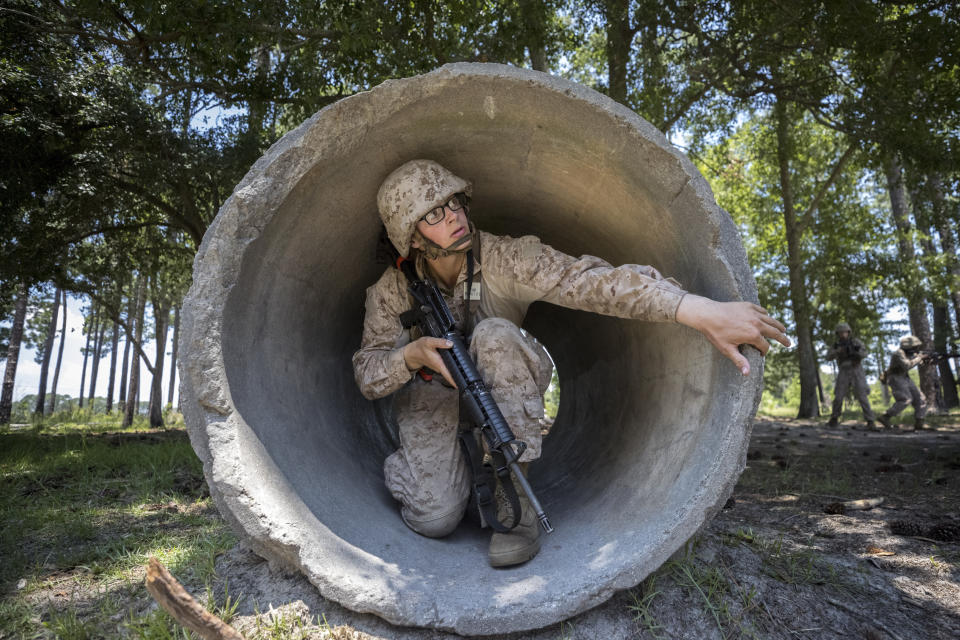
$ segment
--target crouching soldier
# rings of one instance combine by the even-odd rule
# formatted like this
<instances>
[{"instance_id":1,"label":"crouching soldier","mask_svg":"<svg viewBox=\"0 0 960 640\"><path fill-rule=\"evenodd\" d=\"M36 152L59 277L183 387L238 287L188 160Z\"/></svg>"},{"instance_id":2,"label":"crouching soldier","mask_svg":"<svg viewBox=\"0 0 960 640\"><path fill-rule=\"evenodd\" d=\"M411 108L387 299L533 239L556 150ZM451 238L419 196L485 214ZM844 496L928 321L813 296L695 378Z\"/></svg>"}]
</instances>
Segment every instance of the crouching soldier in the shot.
<instances>
[{"instance_id":1,"label":"crouching soldier","mask_svg":"<svg viewBox=\"0 0 960 640\"><path fill-rule=\"evenodd\" d=\"M926 409L925 397L909 377L909 370L918 365L924 360L925 355L919 352L922 345L921 339L913 335L908 335L901 338L899 342L900 346L892 355L889 365L885 372L885 382L889 385L896 402L879 417L879 421L886 427L891 427L890 419L903 411L909 403L913 405L916 430L923 428Z\"/></svg>"},{"instance_id":2,"label":"crouching soldier","mask_svg":"<svg viewBox=\"0 0 960 640\"><path fill-rule=\"evenodd\" d=\"M542 300L566 307L626 318L681 323L700 331L747 376L749 364L737 345L749 344L766 354L769 338L789 346L784 327L758 306L745 302L719 302L685 292L675 280L664 278L655 268L630 264L616 267L594 256L569 257L531 236L515 238L477 231L468 218L472 184L431 160L413 160L399 167L384 180L378 192L378 209L388 236L399 255L412 261L418 275L435 281L480 373L515 436L527 445L519 459L522 468L540 457L543 396L551 375L552 364L540 344L519 330L530 304ZM452 346L444 339L418 335L415 329L405 329L400 316L413 306L405 274L391 265L367 291L362 346L352 357L357 385L367 398L374 399L393 394L401 447L384 461L385 484L399 503L401 517L410 529L427 537L441 537L452 533L466 512L471 489L470 467L458 447L458 393L438 351ZM520 492L522 519L509 533L493 532L487 555L491 566L509 566L530 560L540 549L538 523L527 498ZM507 504L498 504L497 517L505 522L511 515Z\"/></svg>"},{"instance_id":3,"label":"crouching soldier","mask_svg":"<svg viewBox=\"0 0 960 640\"><path fill-rule=\"evenodd\" d=\"M852 337L850 324L840 323L835 330L837 340L827 352L827 359L837 359L838 370L834 390L834 396L831 416L828 424L831 428L837 426L842 409L844 399L850 387L853 387L854 394L860 405L868 428L875 428L874 415L868 399L869 389L861 363L866 355L866 349L859 339Z\"/></svg>"}]
</instances>

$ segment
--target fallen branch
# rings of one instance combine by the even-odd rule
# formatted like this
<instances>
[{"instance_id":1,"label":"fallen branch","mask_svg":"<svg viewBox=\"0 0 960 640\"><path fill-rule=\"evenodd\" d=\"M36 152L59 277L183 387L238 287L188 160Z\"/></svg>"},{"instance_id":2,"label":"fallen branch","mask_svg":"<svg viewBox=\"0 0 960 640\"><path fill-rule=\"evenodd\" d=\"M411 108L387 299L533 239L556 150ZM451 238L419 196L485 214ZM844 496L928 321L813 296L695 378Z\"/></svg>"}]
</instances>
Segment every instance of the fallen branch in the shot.
<instances>
[{"instance_id":1,"label":"fallen branch","mask_svg":"<svg viewBox=\"0 0 960 640\"><path fill-rule=\"evenodd\" d=\"M182 626L198 634L206 640L245 640L243 636L219 618L209 612L192 597L155 557L150 557L146 579L146 588L156 601Z\"/></svg>"},{"instance_id":2,"label":"fallen branch","mask_svg":"<svg viewBox=\"0 0 960 640\"><path fill-rule=\"evenodd\" d=\"M864 615L863 613L833 598L827 598L827 601L832 605L855 617L865 620L872 625L878 628L889 636L895 640L902 640L900 636L896 634L874 617Z\"/></svg>"},{"instance_id":3,"label":"fallen branch","mask_svg":"<svg viewBox=\"0 0 960 640\"><path fill-rule=\"evenodd\" d=\"M823 508L824 512L830 514L842 514L849 511L862 510L868 510L880 505L884 502L885 498L880 497L876 498L864 499L830 503Z\"/></svg>"}]
</instances>

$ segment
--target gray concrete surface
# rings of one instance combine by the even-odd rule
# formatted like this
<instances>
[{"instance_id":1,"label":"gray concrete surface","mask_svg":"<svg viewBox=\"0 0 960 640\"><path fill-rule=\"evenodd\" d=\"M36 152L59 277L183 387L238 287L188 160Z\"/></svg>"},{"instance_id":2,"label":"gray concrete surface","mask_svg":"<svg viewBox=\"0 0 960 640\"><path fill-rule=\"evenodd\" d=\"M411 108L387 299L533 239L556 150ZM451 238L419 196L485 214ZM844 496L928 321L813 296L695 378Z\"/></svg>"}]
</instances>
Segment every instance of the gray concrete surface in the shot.
<instances>
[{"instance_id":1,"label":"gray concrete surface","mask_svg":"<svg viewBox=\"0 0 960 640\"><path fill-rule=\"evenodd\" d=\"M600 255L613 263L650 263L692 291L723 300L756 299L756 290L736 229L692 164L644 119L590 89L541 73L492 64L454 64L423 76L391 82L333 104L276 143L242 180L207 232L195 262L193 285L185 302L181 353L182 397L189 431L219 509L257 553L277 564L298 569L329 599L398 624L483 635L543 627L591 608L654 571L721 507L744 464L750 419L760 398L762 362L751 350L752 375L746 380L698 334L678 325L636 323L534 304L526 325L555 358L561 382L561 412L530 477L556 529L533 562L505 571L486 566L487 534L464 524L450 538L422 538L406 529L382 482L381 462L394 448L388 403L368 403L355 388L349 357L359 344L364 292L384 268L374 262L377 186L393 168L414 157L433 158L475 183L472 216L480 229L513 235L532 233L567 253Z\"/></svg>"}]
</instances>

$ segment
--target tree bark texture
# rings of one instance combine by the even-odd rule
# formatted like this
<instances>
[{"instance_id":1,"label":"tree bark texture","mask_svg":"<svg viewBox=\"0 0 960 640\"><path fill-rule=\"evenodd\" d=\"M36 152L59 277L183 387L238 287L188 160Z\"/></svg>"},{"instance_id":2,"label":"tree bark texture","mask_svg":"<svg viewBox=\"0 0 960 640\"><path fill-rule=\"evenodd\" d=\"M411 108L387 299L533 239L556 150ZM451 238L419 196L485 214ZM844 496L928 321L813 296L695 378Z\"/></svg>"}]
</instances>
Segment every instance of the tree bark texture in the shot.
<instances>
[{"instance_id":1,"label":"tree bark texture","mask_svg":"<svg viewBox=\"0 0 960 640\"><path fill-rule=\"evenodd\" d=\"M55 293L50 321L48 325L43 350L38 392L34 410L34 414L43 417L46 406L46 390L48 377L49 367L56 335L58 315L60 302L61 292L59 286Z\"/></svg>"},{"instance_id":2,"label":"tree bark texture","mask_svg":"<svg viewBox=\"0 0 960 640\"><path fill-rule=\"evenodd\" d=\"M244 640L243 636L216 616L204 609L167 570L155 557L150 557L146 577L146 588L159 605L164 609L181 625L197 634L205 640Z\"/></svg>"},{"instance_id":3,"label":"tree bark texture","mask_svg":"<svg viewBox=\"0 0 960 640\"><path fill-rule=\"evenodd\" d=\"M0 424L6 424L10 422L15 381L26 314L29 294L29 286L24 282L20 287L15 307L13 323L11 327L5 372L3 381L2 392L0 392Z\"/></svg>"},{"instance_id":4,"label":"tree bark texture","mask_svg":"<svg viewBox=\"0 0 960 640\"><path fill-rule=\"evenodd\" d=\"M67 324L67 294L65 290L62 293L62 306L63 310L62 315L61 336L51 389L51 394L49 404L48 414L52 415L56 411L57 397L57 391L59 376L64 349Z\"/></svg>"},{"instance_id":5,"label":"tree bark texture","mask_svg":"<svg viewBox=\"0 0 960 640\"><path fill-rule=\"evenodd\" d=\"M173 407L173 402L177 372L178 345L179 339L180 313L180 305L174 306L174 318L172 346L167 404Z\"/></svg>"},{"instance_id":6,"label":"tree bark texture","mask_svg":"<svg viewBox=\"0 0 960 640\"><path fill-rule=\"evenodd\" d=\"M153 305L155 324L155 336L156 354L152 378L149 408L149 418L151 427L158 428L164 426L162 413L163 403L162 396L163 374L168 325L169 321L169 308L166 304L160 303L154 298Z\"/></svg>"},{"instance_id":7,"label":"tree bark texture","mask_svg":"<svg viewBox=\"0 0 960 640\"><path fill-rule=\"evenodd\" d=\"M960 406L960 399L957 392L957 383L950 365L948 358L938 358L936 363L938 368L943 402L942 406L947 409ZM949 314L945 303L933 305L934 343L936 351L940 353L946 353L952 350L948 347L949 325Z\"/></svg>"},{"instance_id":8,"label":"tree bark texture","mask_svg":"<svg viewBox=\"0 0 960 640\"><path fill-rule=\"evenodd\" d=\"M113 324L111 340L111 356L108 383L106 402L106 413L111 413L113 406L113 398L116 374L117 354L119 338L119 311L115 311L113 318Z\"/></svg>"},{"instance_id":9,"label":"tree bark texture","mask_svg":"<svg viewBox=\"0 0 960 640\"><path fill-rule=\"evenodd\" d=\"M801 230L797 219L789 165L792 151L790 136L790 124L785 101L778 100L775 106L777 138L777 149L780 177L784 224L788 251L787 259L791 301L793 309L797 335L801 393L798 417L803 419L820 415L817 399L817 381L816 360L813 348L811 323L808 305L808 300L802 267L800 241Z\"/></svg>"},{"instance_id":10,"label":"tree bark texture","mask_svg":"<svg viewBox=\"0 0 960 640\"><path fill-rule=\"evenodd\" d=\"M88 399L91 412L94 408L95 393L99 369L99 364L101 359L103 342L106 324L104 316L105 309L98 308L97 321L97 328L94 343L91 367L91 376Z\"/></svg>"},{"instance_id":11,"label":"tree bark texture","mask_svg":"<svg viewBox=\"0 0 960 640\"><path fill-rule=\"evenodd\" d=\"M83 408L85 391L87 366L90 351L91 333L94 333L92 328L87 332L85 344L83 351L84 356L82 366L80 389L78 396L78 408Z\"/></svg>"},{"instance_id":12,"label":"tree bark texture","mask_svg":"<svg viewBox=\"0 0 960 640\"><path fill-rule=\"evenodd\" d=\"M920 235L920 241L925 253L929 258L929 263L943 262L946 270L934 276L936 285L931 288L931 299L933 311L933 344L937 352L944 353L951 350L948 346L951 332L948 309L950 282L950 256L945 255L941 256L934 241L935 231L934 219L940 214L936 193L938 185L931 180L934 193L934 208L933 213L918 206L921 198L913 197L914 213ZM956 380L947 358L937 358L936 363L940 384L937 397L937 405L945 409L960 406L960 399L957 394ZM944 278L942 288L939 283L940 276ZM941 246L945 245L941 239Z\"/></svg>"},{"instance_id":13,"label":"tree bark texture","mask_svg":"<svg viewBox=\"0 0 960 640\"><path fill-rule=\"evenodd\" d=\"M924 349L933 350L933 341L927 314L927 302L922 289L914 244L912 238L912 226L909 219L907 197L904 185L902 168L896 155L888 154L884 160L884 167L891 204L891 211L895 227L901 267L903 271L901 276L907 301L909 319L912 332L922 341ZM928 362L919 366L920 388L927 399L929 410L935 412L940 410L937 400L940 390L939 378L935 364Z\"/></svg>"},{"instance_id":14,"label":"tree bark texture","mask_svg":"<svg viewBox=\"0 0 960 640\"><path fill-rule=\"evenodd\" d=\"M139 350L134 348L131 357L129 379L129 386L122 425L124 427L128 427L132 424L134 415L139 410L139 381L140 361ZM136 308L134 321L134 342L139 345L142 341L144 308L145 304L145 277L139 276L136 291Z\"/></svg>"},{"instance_id":15,"label":"tree bark texture","mask_svg":"<svg viewBox=\"0 0 960 640\"><path fill-rule=\"evenodd\" d=\"M635 31L630 25L629 6L629 0L604 0L602 6L606 27L606 51L608 67L608 95L613 99L623 104L627 104L628 84L628 65L630 57L630 49Z\"/></svg>"},{"instance_id":16,"label":"tree bark texture","mask_svg":"<svg viewBox=\"0 0 960 640\"><path fill-rule=\"evenodd\" d=\"M122 368L118 393L118 411L124 414L126 404L128 368L130 353L130 347L131 339L129 333L124 336L125 347L122 360ZM127 327L133 321L136 305L136 299L135 294L128 299L127 320Z\"/></svg>"},{"instance_id":17,"label":"tree bark texture","mask_svg":"<svg viewBox=\"0 0 960 640\"><path fill-rule=\"evenodd\" d=\"M956 236L952 227L950 214L947 210L947 205L942 180L939 175L934 175L930 177L933 190L934 216L934 224L940 238L941 249L946 261L948 276L948 291L954 311L957 331L960 332L960 260L958 256Z\"/></svg>"}]
</instances>

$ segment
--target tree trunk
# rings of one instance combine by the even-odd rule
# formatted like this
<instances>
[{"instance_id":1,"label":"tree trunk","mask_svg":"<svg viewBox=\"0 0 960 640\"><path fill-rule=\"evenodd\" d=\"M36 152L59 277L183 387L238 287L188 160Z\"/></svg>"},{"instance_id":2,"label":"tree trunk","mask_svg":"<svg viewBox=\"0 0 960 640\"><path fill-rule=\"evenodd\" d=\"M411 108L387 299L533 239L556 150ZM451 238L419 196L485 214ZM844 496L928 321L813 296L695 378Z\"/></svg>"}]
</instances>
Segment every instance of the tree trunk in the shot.
<instances>
[{"instance_id":1,"label":"tree trunk","mask_svg":"<svg viewBox=\"0 0 960 640\"><path fill-rule=\"evenodd\" d=\"M960 332L960 258L958 258L957 243L953 228L950 223L951 217L948 211L942 181L939 175L934 175L930 177L933 190L934 218L933 222L940 238L941 249L946 261L946 266L948 274L948 291L954 311L957 328Z\"/></svg>"},{"instance_id":2,"label":"tree trunk","mask_svg":"<svg viewBox=\"0 0 960 640\"><path fill-rule=\"evenodd\" d=\"M46 406L46 391L49 368L56 333L61 291L59 287L56 290L51 313L51 317L44 344L39 383L39 387L34 412L35 415L42 417L44 414Z\"/></svg>"},{"instance_id":3,"label":"tree trunk","mask_svg":"<svg viewBox=\"0 0 960 640\"><path fill-rule=\"evenodd\" d=\"M922 341L924 349L932 350L933 342L927 312L927 302L923 292L920 272L912 239L912 226L908 217L908 205L903 180L902 168L896 155L889 154L885 157L884 165L899 250L900 264L903 270L902 277L907 300L908 312L912 333ZM937 401L940 389L939 378L935 364L928 362L919 366L920 387L927 399L929 410L936 413L941 410Z\"/></svg>"},{"instance_id":4,"label":"tree trunk","mask_svg":"<svg viewBox=\"0 0 960 640\"><path fill-rule=\"evenodd\" d=\"M822 380L820 374L819 366L815 365L814 369L816 374L816 378L818 395L819 402L821 407L821 411L827 411L829 406L826 400Z\"/></svg>"},{"instance_id":5,"label":"tree trunk","mask_svg":"<svg viewBox=\"0 0 960 640\"><path fill-rule=\"evenodd\" d=\"M94 342L91 367L91 377L89 391L89 406L91 411L95 409L94 405L96 385L98 377L99 365L101 357L103 341L106 325L105 319L103 317L104 309L98 309L97 322L97 330Z\"/></svg>"},{"instance_id":6,"label":"tree trunk","mask_svg":"<svg viewBox=\"0 0 960 640\"><path fill-rule=\"evenodd\" d=\"M957 393L957 384L948 358L937 358L937 364L941 385L943 407L948 409L954 407L960 406L960 398ZM940 353L945 353L949 351L948 343L950 330L949 325L949 314L945 303L934 305L933 310L934 336L934 343L936 351Z\"/></svg>"},{"instance_id":7,"label":"tree trunk","mask_svg":"<svg viewBox=\"0 0 960 640\"><path fill-rule=\"evenodd\" d=\"M111 355L108 384L106 403L106 413L112 413L114 387L116 374L117 354L119 338L119 311L115 311L113 318L113 327L111 339Z\"/></svg>"},{"instance_id":8,"label":"tree trunk","mask_svg":"<svg viewBox=\"0 0 960 640\"><path fill-rule=\"evenodd\" d=\"M543 72L548 72L546 55L545 38L549 17L546 4L537 2L526 2L519 5L526 35L527 48L530 58L532 69Z\"/></svg>"},{"instance_id":9,"label":"tree trunk","mask_svg":"<svg viewBox=\"0 0 960 640\"><path fill-rule=\"evenodd\" d=\"M125 429L132 424L134 415L139 409L139 381L140 361L139 350L134 348L131 356L129 386L122 425ZM135 323L134 330L134 342L137 346L142 343L143 325L143 319L145 304L145 278L141 275L138 279L136 298L136 307L135 316L131 321Z\"/></svg>"},{"instance_id":10,"label":"tree trunk","mask_svg":"<svg viewBox=\"0 0 960 640\"><path fill-rule=\"evenodd\" d=\"M169 306L154 299L153 304L155 323L155 334L156 354L151 386L149 406L149 418L151 427L159 428L164 426L162 411L162 397L163 369L169 319Z\"/></svg>"},{"instance_id":11,"label":"tree trunk","mask_svg":"<svg viewBox=\"0 0 960 640\"><path fill-rule=\"evenodd\" d=\"M65 289L62 293L62 307L63 309L61 331L61 338L53 378L48 412L51 416L56 410L58 381L64 349L67 324L67 295Z\"/></svg>"},{"instance_id":12,"label":"tree trunk","mask_svg":"<svg viewBox=\"0 0 960 640\"><path fill-rule=\"evenodd\" d=\"M921 233L920 242L928 259L927 264L943 263L946 269L932 276L937 284L931 287L931 299L933 310L933 342L935 350L941 353L947 352L951 332L949 316L947 307L950 276L950 256L941 256L934 241L934 224L932 218L937 218L939 213L936 194L934 194L934 208L933 215L919 205L920 197L913 194L914 213L918 229ZM938 358L936 362L940 384L937 395L937 405L945 409L960 405L957 393L956 381L947 358ZM937 192L937 185L931 180L932 191ZM943 286L939 284L941 276L944 277Z\"/></svg>"},{"instance_id":13,"label":"tree trunk","mask_svg":"<svg viewBox=\"0 0 960 640\"><path fill-rule=\"evenodd\" d=\"M173 402L177 372L178 345L179 337L180 313L180 305L174 306L174 321L170 367L169 385L167 403L172 408Z\"/></svg>"},{"instance_id":14,"label":"tree trunk","mask_svg":"<svg viewBox=\"0 0 960 640\"><path fill-rule=\"evenodd\" d=\"M17 302L15 306L13 323L11 327L5 372L2 389L0 393L0 424L9 424L11 415L15 380L29 295L29 287L24 282L19 289Z\"/></svg>"},{"instance_id":15,"label":"tree trunk","mask_svg":"<svg viewBox=\"0 0 960 640\"><path fill-rule=\"evenodd\" d=\"M630 27L629 10L629 0L605 0L602 6L606 28L606 51L608 67L608 95L613 99L623 104L627 104L628 85L627 75L631 44L636 31Z\"/></svg>"},{"instance_id":16,"label":"tree trunk","mask_svg":"<svg viewBox=\"0 0 960 640\"><path fill-rule=\"evenodd\" d=\"M787 260L791 301L793 310L797 336L801 394L798 418L808 418L820 415L817 399L817 383L816 360L813 347L811 322L807 303L808 299L802 268L800 240L801 231L796 216L789 165L792 149L789 131L791 124L788 120L786 104L783 100L778 99L775 106L778 146L777 151L780 170L780 179L783 204L784 228L786 236L788 252Z\"/></svg>"},{"instance_id":17,"label":"tree trunk","mask_svg":"<svg viewBox=\"0 0 960 640\"><path fill-rule=\"evenodd\" d=\"M84 397L86 386L86 378L87 364L90 352L90 341L92 330L87 332L85 345L83 352L84 356L83 360L82 369L80 388L78 399L78 408L83 408L84 402Z\"/></svg>"},{"instance_id":18,"label":"tree trunk","mask_svg":"<svg viewBox=\"0 0 960 640\"><path fill-rule=\"evenodd\" d=\"M118 397L118 412L125 413L126 400L127 394L127 386L128 366L130 354L131 337L128 332L124 337L125 347L122 362L122 367ZM133 320L135 314L136 304L136 298L135 294L128 299L127 320L128 331L131 329L130 324Z\"/></svg>"}]
</instances>

